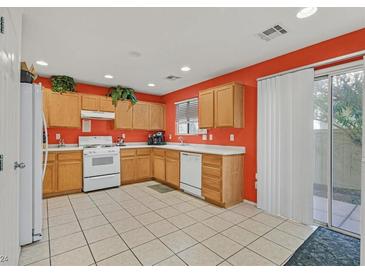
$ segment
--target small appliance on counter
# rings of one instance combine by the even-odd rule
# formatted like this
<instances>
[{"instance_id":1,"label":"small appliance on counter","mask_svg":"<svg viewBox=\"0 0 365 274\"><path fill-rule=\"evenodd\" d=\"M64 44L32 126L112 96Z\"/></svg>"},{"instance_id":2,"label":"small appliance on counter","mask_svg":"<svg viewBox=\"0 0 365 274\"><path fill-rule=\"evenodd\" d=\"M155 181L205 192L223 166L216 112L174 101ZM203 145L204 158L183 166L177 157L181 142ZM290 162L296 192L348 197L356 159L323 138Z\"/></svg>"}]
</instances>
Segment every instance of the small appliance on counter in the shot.
<instances>
[{"instance_id":1,"label":"small appliance on counter","mask_svg":"<svg viewBox=\"0 0 365 274\"><path fill-rule=\"evenodd\" d=\"M148 145L166 145L164 134L163 132L158 132L154 134L150 136L149 135L148 141Z\"/></svg>"}]
</instances>

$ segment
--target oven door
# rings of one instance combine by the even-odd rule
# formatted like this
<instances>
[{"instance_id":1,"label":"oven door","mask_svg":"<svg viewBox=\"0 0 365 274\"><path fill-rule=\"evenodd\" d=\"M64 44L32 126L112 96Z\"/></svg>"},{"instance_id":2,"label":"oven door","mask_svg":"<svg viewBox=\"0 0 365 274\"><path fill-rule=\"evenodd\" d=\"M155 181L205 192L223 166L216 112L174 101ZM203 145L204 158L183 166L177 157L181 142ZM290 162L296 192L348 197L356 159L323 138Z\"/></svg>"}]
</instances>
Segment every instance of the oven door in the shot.
<instances>
[{"instance_id":1,"label":"oven door","mask_svg":"<svg viewBox=\"0 0 365 274\"><path fill-rule=\"evenodd\" d=\"M84 178L89 177L105 175L120 173L120 158L119 154L115 153L106 153L104 154L103 154L84 155Z\"/></svg>"}]
</instances>

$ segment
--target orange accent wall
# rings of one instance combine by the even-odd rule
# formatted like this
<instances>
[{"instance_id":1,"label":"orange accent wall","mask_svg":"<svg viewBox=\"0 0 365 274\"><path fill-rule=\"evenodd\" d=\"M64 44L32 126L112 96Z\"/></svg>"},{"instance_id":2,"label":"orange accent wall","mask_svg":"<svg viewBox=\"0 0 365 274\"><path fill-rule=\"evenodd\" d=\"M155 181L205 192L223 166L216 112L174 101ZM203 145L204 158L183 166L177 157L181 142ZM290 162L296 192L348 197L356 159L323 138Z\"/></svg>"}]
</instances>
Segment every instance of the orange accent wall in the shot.
<instances>
[{"instance_id":1,"label":"orange accent wall","mask_svg":"<svg viewBox=\"0 0 365 274\"><path fill-rule=\"evenodd\" d=\"M184 136L184 142L228 145L237 145L246 147L246 151L244 163L244 189L243 198L252 201L256 202L255 176L257 167L256 148L257 112L257 78L277 73L283 71L317 62L358 51L365 50L365 28L357 31L334 38L260 63L236 71L168 94L162 98L166 104L167 115L166 128L166 138L172 133L172 141L178 141L178 137L175 133L175 102L198 96L198 91L211 87L233 81L239 82L245 85L246 89L245 94L245 129L212 129L207 132L213 135L213 141L202 141L200 136ZM235 133L235 141L230 143L229 138L230 133Z\"/></svg>"},{"instance_id":2,"label":"orange accent wall","mask_svg":"<svg viewBox=\"0 0 365 274\"><path fill-rule=\"evenodd\" d=\"M48 128L49 142L51 144L55 144L59 142L55 138L56 133L60 133L66 144L78 144L78 136L92 136L99 135L101 136L106 135L113 136L114 140L124 132L126 136L126 142L143 142L147 141L148 135L154 132L153 131L139 130L115 130L113 121L96 120L92 120L91 125L92 131L89 133L83 133L80 128ZM76 88L76 92L83 93L99 95L106 95L108 91L108 88L100 86L78 83L77 82ZM138 100L142 101L157 102L162 103L162 97L138 92L136 94ZM38 83L42 83L43 86L47 88L51 88L51 83L49 78L40 77L35 81Z\"/></svg>"}]
</instances>

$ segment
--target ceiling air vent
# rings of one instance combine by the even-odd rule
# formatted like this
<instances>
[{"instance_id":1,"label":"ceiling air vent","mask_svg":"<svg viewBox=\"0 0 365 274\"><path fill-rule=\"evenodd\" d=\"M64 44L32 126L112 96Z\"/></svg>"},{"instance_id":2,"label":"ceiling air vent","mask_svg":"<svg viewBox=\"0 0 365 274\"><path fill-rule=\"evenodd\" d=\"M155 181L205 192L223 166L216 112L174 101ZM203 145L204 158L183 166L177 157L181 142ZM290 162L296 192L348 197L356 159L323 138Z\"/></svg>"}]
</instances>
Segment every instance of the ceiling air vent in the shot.
<instances>
[{"instance_id":1,"label":"ceiling air vent","mask_svg":"<svg viewBox=\"0 0 365 274\"><path fill-rule=\"evenodd\" d=\"M174 81L179 79L182 77L171 75L170 75L165 78L168 80Z\"/></svg>"},{"instance_id":2,"label":"ceiling air vent","mask_svg":"<svg viewBox=\"0 0 365 274\"><path fill-rule=\"evenodd\" d=\"M286 31L282 26L278 25L274 25L276 26L271 27L264 31L260 33L258 33L258 35L262 40L269 41L277 37L287 33L287 29Z\"/></svg>"}]
</instances>

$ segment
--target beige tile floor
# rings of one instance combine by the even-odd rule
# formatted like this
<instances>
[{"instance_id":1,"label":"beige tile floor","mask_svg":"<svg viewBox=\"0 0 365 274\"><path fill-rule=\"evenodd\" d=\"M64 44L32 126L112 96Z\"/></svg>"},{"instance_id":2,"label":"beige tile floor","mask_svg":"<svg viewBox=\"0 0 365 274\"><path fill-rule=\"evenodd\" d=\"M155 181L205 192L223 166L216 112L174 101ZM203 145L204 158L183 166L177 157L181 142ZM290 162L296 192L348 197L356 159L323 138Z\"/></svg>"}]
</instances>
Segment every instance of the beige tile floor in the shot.
<instances>
[{"instance_id":1,"label":"beige tile floor","mask_svg":"<svg viewBox=\"0 0 365 274\"><path fill-rule=\"evenodd\" d=\"M153 181L106 190L64 196L44 200L43 238L40 242L22 247L19 265L198 265L282 265L313 231L313 227L306 226L268 214L248 203L241 203L229 209L218 208L204 201L178 191L159 193L147 186L157 183Z\"/></svg>"}]
</instances>

